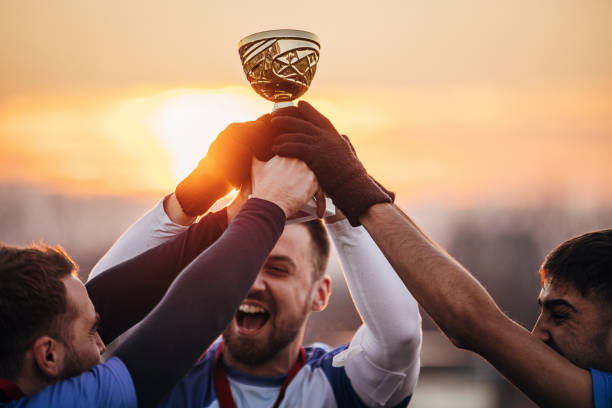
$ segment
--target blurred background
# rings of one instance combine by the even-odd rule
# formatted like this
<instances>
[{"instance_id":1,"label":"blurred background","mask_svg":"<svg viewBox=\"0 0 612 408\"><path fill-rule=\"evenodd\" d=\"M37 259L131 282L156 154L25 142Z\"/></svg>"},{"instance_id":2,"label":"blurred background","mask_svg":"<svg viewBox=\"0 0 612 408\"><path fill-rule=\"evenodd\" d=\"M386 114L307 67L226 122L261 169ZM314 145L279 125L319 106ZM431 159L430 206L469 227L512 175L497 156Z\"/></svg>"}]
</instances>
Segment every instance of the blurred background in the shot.
<instances>
[{"instance_id":1,"label":"blurred background","mask_svg":"<svg viewBox=\"0 0 612 408\"><path fill-rule=\"evenodd\" d=\"M266 29L291 28L316 32L322 41L321 57L313 84L304 97L330 118L341 132L349 135L366 168L397 195L397 202L421 227L474 273L508 314L529 329L535 320L539 287L536 272L545 254L559 243L582 232L612 227L612 4L609 0L558 0L497 2L474 0L357 2L353 1L251 2L134 0L102 2L24 0L1 3L0 16L0 240L11 245L41 241L63 245L80 265L82 278L124 230L165 194L198 163L216 134L232 121L253 120L273 107L248 87L237 53L237 43L243 36ZM480 358L452 347L424 314L423 370L411 407L534 407ZM335 257L329 266L335 285L330 308L312 318L307 339L337 345L348 340L359 323Z\"/></svg>"}]
</instances>

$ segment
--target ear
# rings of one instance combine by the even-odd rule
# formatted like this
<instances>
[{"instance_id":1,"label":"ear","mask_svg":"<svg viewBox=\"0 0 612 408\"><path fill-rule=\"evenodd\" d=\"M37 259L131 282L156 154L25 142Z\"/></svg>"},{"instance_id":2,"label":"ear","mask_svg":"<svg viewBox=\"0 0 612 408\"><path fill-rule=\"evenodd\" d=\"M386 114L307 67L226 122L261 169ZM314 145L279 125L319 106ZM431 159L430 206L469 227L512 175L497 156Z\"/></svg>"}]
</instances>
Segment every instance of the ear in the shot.
<instances>
[{"instance_id":1,"label":"ear","mask_svg":"<svg viewBox=\"0 0 612 408\"><path fill-rule=\"evenodd\" d=\"M54 378L59 377L63 365L64 355L64 348L62 344L49 336L42 336L35 341L32 349L36 363L41 372L47 376Z\"/></svg>"},{"instance_id":2,"label":"ear","mask_svg":"<svg viewBox=\"0 0 612 408\"><path fill-rule=\"evenodd\" d=\"M313 291L313 297L312 301L311 310L316 312L323 311L326 307L328 303L331 292L331 279L328 275L324 275L314 284Z\"/></svg>"}]
</instances>

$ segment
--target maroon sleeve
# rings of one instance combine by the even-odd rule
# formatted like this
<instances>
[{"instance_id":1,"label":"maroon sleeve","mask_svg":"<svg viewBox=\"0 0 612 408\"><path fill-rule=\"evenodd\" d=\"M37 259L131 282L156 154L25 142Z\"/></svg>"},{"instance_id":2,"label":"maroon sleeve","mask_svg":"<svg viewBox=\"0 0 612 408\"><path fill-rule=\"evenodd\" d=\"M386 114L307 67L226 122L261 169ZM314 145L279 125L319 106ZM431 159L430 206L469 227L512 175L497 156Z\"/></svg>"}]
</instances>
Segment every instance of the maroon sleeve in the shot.
<instances>
[{"instance_id":1,"label":"maroon sleeve","mask_svg":"<svg viewBox=\"0 0 612 408\"><path fill-rule=\"evenodd\" d=\"M285 223L285 214L279 207L270 202L254 198L247 201L223 235L184 269L174 281L161 301L144 319L118 348L115 353L126 365L132 377L138 398L139 406L154 406L185 375L201 354L219 335L230 322L240 303L248 292L265 260L282 233Z\"/></svg>"},{"instance_id":2,"label":"maroon sleeve","mask_svg":"<svg viewBox=\"0 0 612 408\"><path fill-rule=\"evenodd\" d=\"M86 284L88 294L101 318L99 332L103 342L107 344L146 316L161 299L172 282L182 269L219 238L227 226L227 215L225 210L209 214L180 234L170 240L135 257L119 264L98 275Z\"/></svg>"}]
</instances>

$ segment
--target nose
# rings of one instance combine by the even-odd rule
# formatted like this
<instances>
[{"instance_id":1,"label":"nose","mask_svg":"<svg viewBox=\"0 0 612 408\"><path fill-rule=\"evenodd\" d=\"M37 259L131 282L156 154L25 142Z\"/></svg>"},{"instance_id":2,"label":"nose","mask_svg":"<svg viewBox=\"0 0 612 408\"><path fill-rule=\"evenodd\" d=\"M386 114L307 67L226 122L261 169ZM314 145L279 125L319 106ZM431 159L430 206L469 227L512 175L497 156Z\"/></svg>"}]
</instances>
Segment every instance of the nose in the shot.
<instances>
[{"instance_id":1,"label":"nose","mask_svg":"<svg viewBox=\"0 0 612 408\"><path fill-rule=\"evenodd\" d=\"M260 271L255 280L249 291L249 293L253 292L264 291L266 287L266 284L265 279L262 272Z\"/></svg>"},{"instance_id":2,"label":"nose","mask_svg":"<svg viewBox=\"0 0 612 408\"><path fill-rule=\"evenodd\" d=\"M551 337L549 332L545 323L545 316L541 312L532 330L531 334L535 336L542 341L546 343L550 340Z\"/></svg>"}]
</instances>

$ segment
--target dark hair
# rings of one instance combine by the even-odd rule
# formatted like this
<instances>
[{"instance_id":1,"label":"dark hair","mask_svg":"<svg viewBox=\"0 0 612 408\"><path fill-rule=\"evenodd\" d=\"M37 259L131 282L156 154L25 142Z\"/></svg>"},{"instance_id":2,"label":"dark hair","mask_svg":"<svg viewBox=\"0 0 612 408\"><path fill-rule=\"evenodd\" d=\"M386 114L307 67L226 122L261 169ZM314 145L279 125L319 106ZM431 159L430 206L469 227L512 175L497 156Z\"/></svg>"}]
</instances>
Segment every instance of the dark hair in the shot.
<instances>
[{"instance_id":1,"label":"dark hair","mask_svg":"<svg viewBox=\"0 0 612 408\"><path fill-rule=\"evenodd\" d=\"M589 233L573 238L561 244L546 257L540 269L540 276L542 283L549 279L558 282L572 285L583 296L594 295L601 301L605 302L608 306L612 306L612 229L608 229Z\"/></svg>"},{"instance_id":2,"label":"dark hair","mask_svg":"<svg viewBox=\"0 0 612 408\"><path fill-rule=\"evenodd\" d=\"M322 277L326 271L330 252L330 243L328 235L323 223L320 219L316 219L302 223L301 223L308 231L311 237L314 251L316 255L313 281L315 281Z\"/></svg>"},{"instance_id":3,"label":"dark hair","mask_svg":"<svg viewBox=\"0 0 612 408\"><path fill-rule=\"evenodd\" d=\"M71 320L71 308L67 303L65 284L60 280L76 272L77 267L60 246L52 247L41 244L23 248L0 244L0 378L14 379L21 369L25 353L34 343L36 339L43 335L48 335L57 339L66 339L65 327Z\"/></svg>"}]
</instances>

